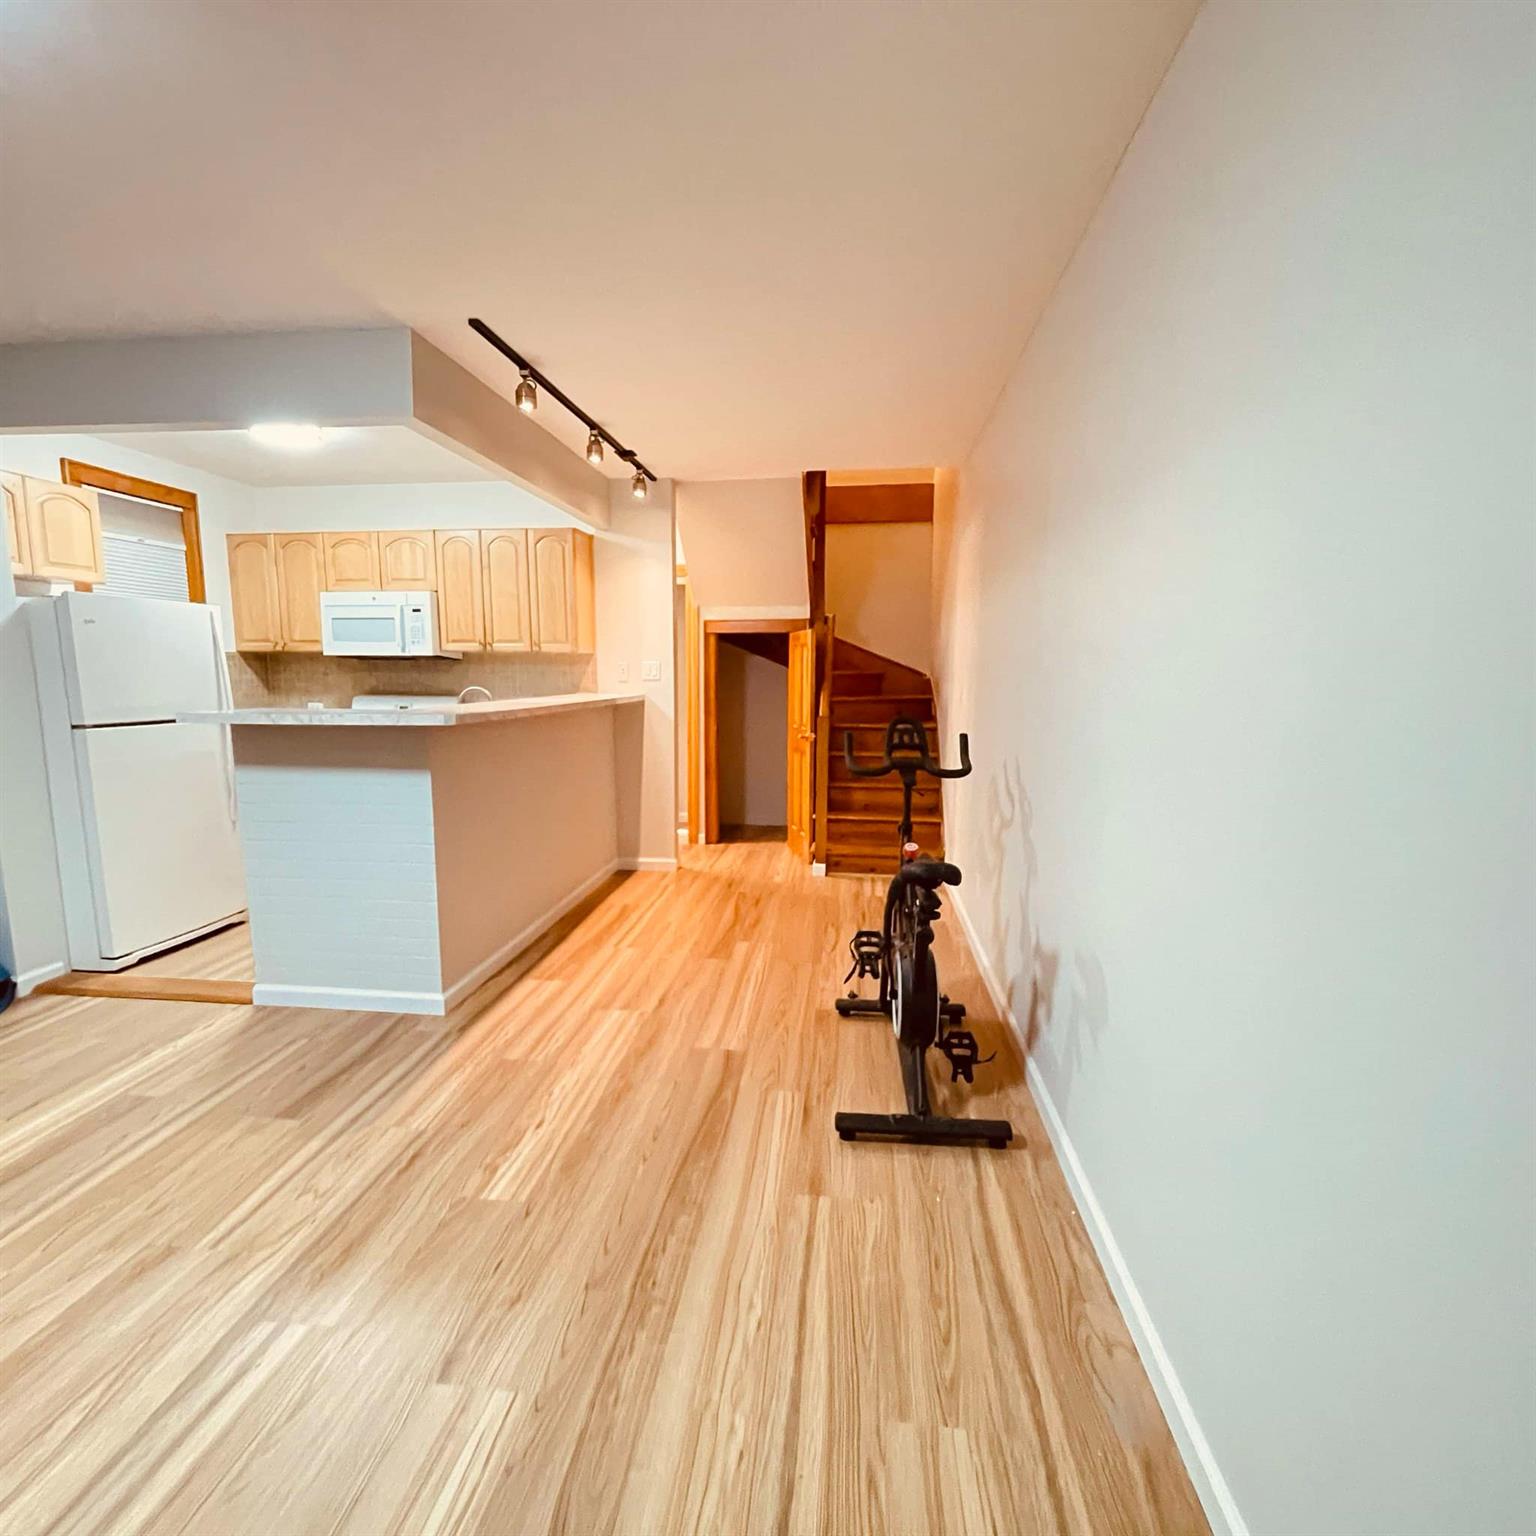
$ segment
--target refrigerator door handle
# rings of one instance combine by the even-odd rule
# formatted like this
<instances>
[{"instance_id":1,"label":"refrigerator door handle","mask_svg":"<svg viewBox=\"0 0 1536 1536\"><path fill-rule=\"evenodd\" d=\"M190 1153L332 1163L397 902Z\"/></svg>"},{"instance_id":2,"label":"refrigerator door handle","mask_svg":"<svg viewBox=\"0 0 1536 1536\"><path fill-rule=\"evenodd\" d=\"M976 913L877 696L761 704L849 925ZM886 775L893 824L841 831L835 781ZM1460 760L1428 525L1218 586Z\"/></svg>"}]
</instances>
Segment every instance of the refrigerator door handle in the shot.
<instances>
[{"instance_id":1,"label":"refrigerator door handle","mask_svg":"<svg viewBox=\"0 0 1536 1536\"><path fill-rule=\"evenodd\" d=\"M233 694L226 656L223 650L218 610L210 605L207 609L219 708L227 711L233 709ZM238 801L235 768L233 757L231 727L226 725L220 728L221 764L225 785L227 814L232 827L238 824Z\"/></svg>"}]
</instances>

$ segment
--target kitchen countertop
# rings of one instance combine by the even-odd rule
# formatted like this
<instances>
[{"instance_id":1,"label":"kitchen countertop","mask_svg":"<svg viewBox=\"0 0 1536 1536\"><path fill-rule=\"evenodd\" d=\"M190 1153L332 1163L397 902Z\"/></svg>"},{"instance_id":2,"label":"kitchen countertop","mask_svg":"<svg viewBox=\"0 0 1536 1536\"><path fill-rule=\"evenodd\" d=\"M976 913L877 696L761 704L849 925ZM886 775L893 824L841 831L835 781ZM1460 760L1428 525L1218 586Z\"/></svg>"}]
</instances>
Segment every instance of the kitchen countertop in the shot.
<instances>
[{"instance_id":1,"label":"kitchen countertop","mask_svg":"<svg viewBox=\"0 0 1536 1536\"><path fill-rule=\"evenodd\" d=\"M512 721L530 717L642 701L644 695L584 692L405 709L307 708L256 708L184 713L176 717L179 723L243 726L408 727L440 727Z\"/></svg>"}]
</instances>

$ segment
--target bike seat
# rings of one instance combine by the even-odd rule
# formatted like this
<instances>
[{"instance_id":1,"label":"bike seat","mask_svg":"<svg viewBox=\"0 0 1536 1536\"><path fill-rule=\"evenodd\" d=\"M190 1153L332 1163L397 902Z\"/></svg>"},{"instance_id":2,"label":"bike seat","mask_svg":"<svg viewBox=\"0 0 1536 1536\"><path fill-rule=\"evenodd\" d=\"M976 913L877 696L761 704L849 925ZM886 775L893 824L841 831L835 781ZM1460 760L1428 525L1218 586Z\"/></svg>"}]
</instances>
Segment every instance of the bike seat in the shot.
<instances>
[{"instance_id":1,"label":"bike seat","mask_svg":"<svg viewBox=\"0 0 1536 1536\"><path fill-rule=\"evenodd\" d=\"M931 891L942 885L958 886L962 881L962 873L956 865L940 860L921 858L903 863L899 869L898 878Z\"/></svg>"}]
</instances>

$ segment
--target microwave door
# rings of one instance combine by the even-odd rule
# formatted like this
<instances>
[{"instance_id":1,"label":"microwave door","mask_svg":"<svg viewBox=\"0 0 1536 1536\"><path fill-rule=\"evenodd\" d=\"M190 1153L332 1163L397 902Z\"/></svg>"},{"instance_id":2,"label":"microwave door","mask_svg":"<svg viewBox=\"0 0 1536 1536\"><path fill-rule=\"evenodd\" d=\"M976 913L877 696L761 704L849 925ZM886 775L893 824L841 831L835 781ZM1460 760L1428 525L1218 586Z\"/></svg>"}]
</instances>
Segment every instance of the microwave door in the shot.
<instances>
[{"instance_id":1,"label":"microwave door","mask_svg":"<svg viewBox=\"0 0 1536 1536\"><path fill-rule=\"evenodd\" d=\"M401 654L401 609L395 605L374 607L334 605L327 610L322 637L322 649L325 654L344 656L384 656Z\"/></svg>"}]
</instances>

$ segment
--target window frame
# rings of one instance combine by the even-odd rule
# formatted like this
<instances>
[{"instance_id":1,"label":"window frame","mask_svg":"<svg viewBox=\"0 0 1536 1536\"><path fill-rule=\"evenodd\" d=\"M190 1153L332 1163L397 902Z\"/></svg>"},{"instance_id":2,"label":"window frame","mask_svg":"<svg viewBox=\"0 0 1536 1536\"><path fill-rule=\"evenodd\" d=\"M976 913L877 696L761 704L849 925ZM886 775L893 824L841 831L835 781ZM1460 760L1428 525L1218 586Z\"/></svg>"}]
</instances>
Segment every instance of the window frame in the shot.
<instances>
[{"instance_id":1,"label":"window frame","mask_svg":"<svg viewBox=\"0 0 1536 1536\"><path fill-rule=\"evenodd\" d=\"M129 496L175 509L180 513L185 549L189 601L200 603L207 601L197 496L190 491L68 458L60 458L61 479L64 484Z\"/></svg>"}]
</instances>

